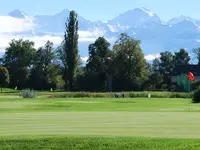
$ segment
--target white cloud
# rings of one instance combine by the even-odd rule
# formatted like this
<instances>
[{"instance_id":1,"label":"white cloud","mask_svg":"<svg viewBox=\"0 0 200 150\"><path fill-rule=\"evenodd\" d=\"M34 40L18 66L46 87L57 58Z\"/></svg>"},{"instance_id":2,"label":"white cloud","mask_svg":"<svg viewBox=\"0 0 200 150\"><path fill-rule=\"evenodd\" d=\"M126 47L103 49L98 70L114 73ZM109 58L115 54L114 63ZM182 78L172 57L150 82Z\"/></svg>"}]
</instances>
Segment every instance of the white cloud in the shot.
<instances>
[{"instance_id":1,"label":"white cloud","mask_svg":"<svg viewBox=\"0 0 200 150\"><path fill-rule=\"evenodd\" d=\"M48 36L50 35L42 36L17 36L7 35L3 34L2 36L0 33L0 48L2 52L2 49L4 53L4 50L8 45L11 40L14 39L19 40L17 39L23 38L25 40L29 40L34 42L35 44L35 48L37 48L44 45L48 40L54 43L55 44L60 44L62 42L62 38L57 36Z\"/></svg>"},{"instance_id":2,"label":"white cloud","mask_svg":"<svg viewBox=\"0 0 200 150\"><path fill-rule=\"evenodd\" d=\"M79 31L78 33L80 38L96 37L104 36L105 32L104 29L98 28L94 28L96 29L91 29L87 31Z\"/></svg>"},{"instance_id":3,"label":"white cloud","mask_svg":"<svg viewBox=\"0 0 200 150\"><path fill-rule=\"evenodd\" d=\"M81 60L84 62L82 63L86 63L88 59L88 57L81 57Z\"/></svg>"},{"instance_id":4,"label":"white cloud","mask_svg":"<svg viewBox=\"0 0 200 150\"><path fill-rule=\"evenodd\" d=\"M31 20L32 19L28 18L21 19L8 16L0 16L0 33L15 33L13 32L17 33L16 32L28 31L32 29L36 26Z\"/></svg>"},{"instance_id":5,"label":"white cloud","mask_svg":"<svg viewBox=\"0 0 200 150\"><path fill-rule=\"evenodd\" d=\"M60 34L61 35L49 36L50 35L42 36L17 36L12 33L18 33L28 31L32 32L37 25L33 23L33 19L29 17L23 18L16 18L8 16L0 16L0 48L3 49L8 46L8 44L11 40L12 39L17 39L21 38L31 40L35 42L36 47L42 46L48 39L56 44L60 44L64 35ZM93 42L98 38L96 37L104 36L105 30L100 28L96 28L94 29L90 29L87 31L79 31L79 41L82 42Z\"/></svg>"},{"instance_id":6,"label":"white cloud","mask_svg":"<svg viewBox=\"0 0 200 150\"><path fill-rule=\"evenodd\" d=\"M196 40L197 43L200 43L200 40Z\"/></svg>"},{"instance_id":7,"label":"white cloud","mask_svg":"<svg viewBox=\"0 0 200 150\"><path fill-rule=\"evenodd\" d=\"M9 46L9 41L10 43L12 39L17 39L15 40L21 39L33 41L35 44L35 48L42 46L49 40L55 44L61 44L62 41L64 37L64 33L54 33L56 34L47 33L43 36L38 36L33 34L31 35L25 34L26 32L29 33L34 33L34 30L36 26L37 28L37 24L34 23L34 18L27 17L23 18L16 18L8 16L0 16L0 52L4 52L6 47ZM102 28L97 28L93 29L90 29L86 31L79 31L79 42L93 43L97 38L105 35L105 30ZM108 41L112 43L116 38L114 37L110 37L112 38L107 38ZM87 57L84 57L82 58L84 62L87 60ZM22 33L23 31L23 36L22 34L20 35L19 33Z\"/></svg>"},{"instance_id":8,"label":"white cloud","mask_svg":"<svg viewBox=\"0 0 200 150\"><path fill-rule=\"evenodd\" d=\"M160 54L148 54L150 55L146 55L145 58L147 61L151 61L155 59L155 58L159 58L160 56Z\"/></svg>"},{"instance_id":9,"label":"white cloud","mask_svg":"<svg viewBox=\"0 0 200 150\"><path fill-rule=\"evenodd\" d=\"M159 58L161 56L158 54L148 54L150 55L146 55L145 58L147 61L151 61L155 59L155 58ZM88 57L81 57L81 60L85 63L86 61L87 63Z\"/></svg>"}]
</instances>

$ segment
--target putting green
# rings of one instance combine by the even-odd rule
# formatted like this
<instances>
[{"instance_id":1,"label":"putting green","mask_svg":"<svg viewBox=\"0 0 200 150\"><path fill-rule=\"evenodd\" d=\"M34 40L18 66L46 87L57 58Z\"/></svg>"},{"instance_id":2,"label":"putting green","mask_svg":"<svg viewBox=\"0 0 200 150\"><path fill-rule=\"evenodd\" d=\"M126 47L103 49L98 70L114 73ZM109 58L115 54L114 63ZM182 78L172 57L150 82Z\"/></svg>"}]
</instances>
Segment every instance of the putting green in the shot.
<instances>
[{"instance_id":1,"label":"putting green","mask_svg":"<svg viewBox=\"0 0 200 150\"><path fill-rule=\"evenodd\" d=\"M6 136L45 135L79 135L102 136L134 136L155 137L178 138L200 138L200 118L199 120L200 113L196 112L134 112L26 112L22 113L0 113L0 136Z\"/></svg>"}]
</instances>

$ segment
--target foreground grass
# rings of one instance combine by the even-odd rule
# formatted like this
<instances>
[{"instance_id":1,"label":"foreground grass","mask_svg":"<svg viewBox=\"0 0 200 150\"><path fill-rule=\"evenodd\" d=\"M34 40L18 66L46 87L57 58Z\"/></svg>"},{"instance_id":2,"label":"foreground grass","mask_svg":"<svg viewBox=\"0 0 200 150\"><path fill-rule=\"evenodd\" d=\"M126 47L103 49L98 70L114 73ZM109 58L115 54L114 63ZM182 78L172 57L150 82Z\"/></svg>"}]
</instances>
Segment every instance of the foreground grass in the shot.
<instances>
[{"instance_id":1,"label":"foreground grass","mask_svg":"<svg viewBox=\"0 0 200 150\"><path fill-rule=\"evenodd\" d=\"M185 140L181 139L163 139L147 138L117 137L57 137L43 138L39 137L31 138L18 137L18 138L14 137L16 138L1 138L0 141L0 149L3 150L17 149L22 150L30 150L51 149L67 149L72 150L70 149L77 150L111 150L109 149L118 150L133 150L131 149L138 150L150 150L148 149L157 150L198 150L200 145L200 140L193 140L189 139Z\"/></svg>"}]
</instances>

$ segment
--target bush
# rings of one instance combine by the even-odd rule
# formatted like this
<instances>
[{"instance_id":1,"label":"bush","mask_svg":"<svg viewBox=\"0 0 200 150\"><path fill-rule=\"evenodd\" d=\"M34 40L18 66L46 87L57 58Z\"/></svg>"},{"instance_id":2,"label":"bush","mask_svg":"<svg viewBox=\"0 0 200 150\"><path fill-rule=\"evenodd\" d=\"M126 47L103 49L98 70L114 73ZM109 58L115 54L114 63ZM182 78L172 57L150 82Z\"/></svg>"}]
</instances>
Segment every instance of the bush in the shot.
<instances>
[{"instance_id":1,"label":"bush","mask_svg":"<svg viewBox=\"0 0 200 150\"><path fill-rule=\"evenodd\" d=\"M154 92L150 91L150 92L145 91L143 92L120 92L106 93L84 92L68 92L60 94L53 94L49 97L52 98L85 98L83 97L88 98L114 98L116 93L118 95L124 93L124 96L127 98L147 98L149 93L150 95L151 93L151 98L192 98L192 93L176 92Z\"/></svg>"},{"instance_id":2,"label":"bush","mask_svg":"<svg viewBox=\"0 0 200 150\"><path fill-rule=\"evenodd\" d=\"M20 95L24 98L36 98L36 96L37 96L35 91L29 89L25 89L24 91L23 89Z\"/></svg>"},{"instance_id":3,"label":"bush","mask_svg":"<svg viewBox=\"0 0 200 150\"><path fill-rule=\"evenodd\" d=\"M111 97L110 98L113 96L109 93L97 93L83 92L66 92L68 93L60 94L51 95L50 98L87 98L85 97L90 98L107 98Z\"/></svg>"},{"instance_id":4,"label":"bush","mask_svg":"<svg viewBox=\"0 0 200 150\"><path fill-rule=\"evenodd\" d=\"M195 103L200 103L200 86L198 86L193 95L192 102Z\"/></svg>"}]
</instances>

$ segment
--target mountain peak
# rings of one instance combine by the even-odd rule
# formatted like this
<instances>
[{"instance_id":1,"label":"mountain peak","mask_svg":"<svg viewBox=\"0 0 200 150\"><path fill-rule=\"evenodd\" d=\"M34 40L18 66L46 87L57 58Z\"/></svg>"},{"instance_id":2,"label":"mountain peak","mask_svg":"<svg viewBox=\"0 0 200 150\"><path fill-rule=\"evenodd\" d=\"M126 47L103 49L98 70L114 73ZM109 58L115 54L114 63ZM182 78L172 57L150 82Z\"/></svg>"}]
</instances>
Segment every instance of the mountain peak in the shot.
<instances>
[{"instance_id":1,"label":"mountain peak","mask_svg":"<svg viewBox=\"0 0 200 150\"><path fill-rule=\"evenodd\" d=\"M150 16L153 17L154 16L154 12L153 12L150 10L144 7L140 8Z\"/></svg>"},{"instance_id":2,"label":"mountain peak","mask_svg":"<svg viewBox=\"0 0 200 150\"><path fill-rule=\"evenodd\" d=\"M173 25L173 24L177 24L183 21L197 22L195 21L197 20L190 17L182 15L181 15L177 17L175 17L173 18L168 21L167 23Z\"/></svg>"},{"instance_id":3,"label":"mountain peak","mask_svg":"<svg viewBox=\"0 0 200 150\"><path fill-rule=\"evenodd\" d=\"M60 14L68 15L70 11L69 9L63 9L62 11L55 15L62 15Z\"/></svg>"},{"instance_id":4,"label":"mountain peak","mask_svg":"<svg viewBox=\"0 0 200 150\"><path fill-rule=\"evenodd\" d=\"M136 13L140 13L148 15L149 17L153 17L155 15L154 12L153 12L150 10L144 7L140 8L136 8L132 10L129 11L131 12L132 11Z\"/></svg>"},{"instance_id":5,"label":"mountain peak","mask_svg":"<svg viewBox=\"0 0 200 150\"><path fill-rule=\"evenodd\" d=\"M23 11L19 9L16 9L14 10L8 14L9 16L17 18L26 18L27 16Z\"/></svg>"},{"instance_id":6,"label":"mountain peak","mask_svg":"<svg viewBox=\"0 0 200 150\"><path fill-rule=\"evenodd\" d=\"M176 24L173 24L172 27L174 27L182 30L182 29L186 30L187 29L195 29L193 30L199 29L198 25L194 22L190 20L187 18L185 18L185 19L181 21Z\"/></svg>"},{"instance_id":7,"label":"mountain peak","mask_svg":"<svg viewBox=\"0 0 200 150\"><path fill-rule=\"evenodd\" d=\"M136 8L132 10L129 10L121 14L113 19L108 21L109 24L115 25L119 23L120 25L125 26L134 26L143 24L147 22L157 22L161 23L161 20L160 19L156 14L149 10L143 7L144 8Z\"/></svg>"}]
</instances>

